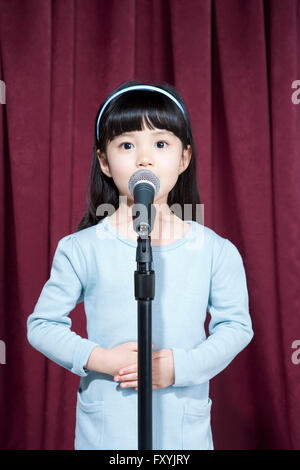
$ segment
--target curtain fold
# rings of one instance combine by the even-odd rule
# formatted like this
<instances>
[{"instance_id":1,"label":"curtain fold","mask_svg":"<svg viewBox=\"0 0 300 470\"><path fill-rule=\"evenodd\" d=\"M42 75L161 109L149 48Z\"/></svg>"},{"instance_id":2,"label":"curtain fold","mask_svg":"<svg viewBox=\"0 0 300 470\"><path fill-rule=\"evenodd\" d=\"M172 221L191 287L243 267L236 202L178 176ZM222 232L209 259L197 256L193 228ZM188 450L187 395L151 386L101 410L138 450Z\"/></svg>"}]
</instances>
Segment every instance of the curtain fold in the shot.
<instances>
[{"instance_id":1,"label":"curtain fold","mask_svg":"<svg viewBox=\"0 0 300 470\"><path fill-rule=\"evenodd\" d=\"M0 364L0 449L73 449L76 391L80 379L45 358L27 343L26 322L49 275L54 252L60 238L75 231L86 205L86 190L94 140L94 122L98 108L109 92L122 82L130 79L171 83L180 91L189 110L197 153L197 172L205 224L235 244L242 254L246 272L254 337L248 347L220 374L210 382L213 438L216 449L300 449L299 365L292 358L294 341L300 340L299 301L300 257L300 140L299 105L293 97L292 83L300 78L300 0L217 0L172 0L166 1L150 0L63 0L25 0L0 0L0 78L6 85L6 103L0 103L1 197L0 212L1 230L0 259L1 281L0 339L6 345L6 364ZM84 307L81 303L71 314L73 330L85 336Z\"/></svg>"}]
</instances>

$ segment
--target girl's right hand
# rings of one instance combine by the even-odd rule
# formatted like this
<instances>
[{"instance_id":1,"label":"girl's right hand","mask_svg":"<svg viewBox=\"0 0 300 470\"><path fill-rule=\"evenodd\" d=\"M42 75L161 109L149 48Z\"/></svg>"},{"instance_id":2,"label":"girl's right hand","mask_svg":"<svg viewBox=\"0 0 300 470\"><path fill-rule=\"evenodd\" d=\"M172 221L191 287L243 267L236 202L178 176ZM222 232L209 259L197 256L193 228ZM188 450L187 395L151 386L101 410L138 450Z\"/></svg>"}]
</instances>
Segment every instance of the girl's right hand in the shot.
<instances>
[{"instance_id":1,"label":"girl's right hand","mask_svg":"<svg viewBox=\"0 0 300 470\"><path fill-rule=\"evenodd\" d=\"M106 360L105 369L107 370L104 372L110 375L115 376L121 368L127 366L131 364L138 363L138 342L127 342L116 346L112 348L106 349ZM154 346L152 344L152 349Z\"/></svg>"}]
</instances>

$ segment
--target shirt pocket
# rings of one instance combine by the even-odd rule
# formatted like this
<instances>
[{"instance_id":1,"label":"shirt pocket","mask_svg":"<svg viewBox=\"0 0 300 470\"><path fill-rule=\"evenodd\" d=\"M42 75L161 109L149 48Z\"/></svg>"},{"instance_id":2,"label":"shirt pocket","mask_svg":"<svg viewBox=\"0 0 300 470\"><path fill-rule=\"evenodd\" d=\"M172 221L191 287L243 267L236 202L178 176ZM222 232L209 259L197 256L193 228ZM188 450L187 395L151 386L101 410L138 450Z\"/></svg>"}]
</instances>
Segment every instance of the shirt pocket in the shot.
<instances>
[{"instance_id":1,"label":"shirt pocket","mask_svg":"<svg viewBox=\"0 0 300 470\"><path fill-rule=\"evenodd\" d=\"M194 450L210 450L213 448L210 423L211 419L211 409L212 401L209 397L207 404L202 405L192 404L187 402L185 406L182 425L182 437L183 449Z\"/></svg>"},{"instance_id":2,"label":"shirt pocket","mask_svg":"<svg viewBox=\"0 0 300 470\"><path fill-rule=\"evenodd\" d=\"M80 388L77 392L76 421L75 438L75 450L95 450L100 449L103 442L104 422L104 401L102 400L91 402L87 402L83 400L81 390Z\"/></svg>"}]
</instances>

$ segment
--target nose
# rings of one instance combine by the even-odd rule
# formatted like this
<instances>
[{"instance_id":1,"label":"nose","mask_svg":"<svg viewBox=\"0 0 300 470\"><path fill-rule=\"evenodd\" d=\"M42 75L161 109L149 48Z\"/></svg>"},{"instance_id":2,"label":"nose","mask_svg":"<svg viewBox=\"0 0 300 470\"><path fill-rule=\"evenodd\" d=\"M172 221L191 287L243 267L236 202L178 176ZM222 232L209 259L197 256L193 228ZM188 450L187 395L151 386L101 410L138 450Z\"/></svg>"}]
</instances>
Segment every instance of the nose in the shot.
<instances>
[{"instance_id":1,"label":"nose","mask_svg":"<svg viewBox=\"0 0 300 470\"><path fill-rule=\"evenodd\" d=\"M153 164L152 158L148 156L145 153L138 158L137 159L137 165L138 167L142 166L143 167L152 166Z\"/></svg>"}]
</instances>

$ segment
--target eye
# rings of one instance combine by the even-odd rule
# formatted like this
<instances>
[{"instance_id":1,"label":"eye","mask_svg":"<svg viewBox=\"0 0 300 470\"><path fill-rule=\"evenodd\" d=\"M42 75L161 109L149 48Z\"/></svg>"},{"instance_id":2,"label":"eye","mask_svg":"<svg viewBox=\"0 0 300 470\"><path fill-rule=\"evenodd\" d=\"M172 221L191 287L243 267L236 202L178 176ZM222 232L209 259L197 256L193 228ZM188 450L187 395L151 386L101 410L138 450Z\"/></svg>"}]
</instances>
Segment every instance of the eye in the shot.
<instances>
[{"instance_id":1,"label":"eye","mask_svg":"<svg viewBox=\"0 0 300 470\"><path fill-rule=\"evenodd\" d=\"M159 141L157 142L158 144L162 143L166 144L166 147L168 145L167 142L163 141ZM158 147L161 148L165 148L165 145L164 147L160 146Z\"/></svg>"},{"instance_id":2,"label":"eye","mask_svg":"<svg viewBox=\"0 0 300 470\"><path fill-rule=\"evenodd\" d=\"M130 150L130 148L126 147L127 148L122 147L126 145L126 146L130 145L128 146L132 145L132 144L128 142L124 142L120 144L120 148L122 148L126 150ZM162 145L164 146L159 145L158 148L164 148L169 144L165 141L158 141L157 144L164 144L166 145Z\"/></svg>"},{"instance_id":3,"label":"eye","mask_svg":"<svg viewBox=\"0 0 300 470\"><path fill-rule=\"evenodd\" d=\"M119 145L121 146L119 147L123 148L123 145L132 145L132 144L128 142L125 142ZM128 149L127 147L126 150Z\"/></svg>"}]
</instances>

